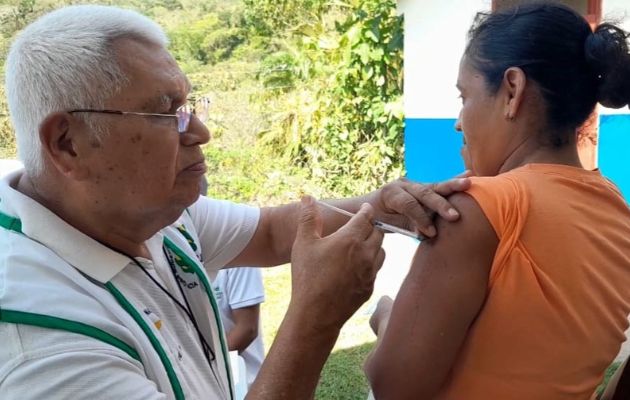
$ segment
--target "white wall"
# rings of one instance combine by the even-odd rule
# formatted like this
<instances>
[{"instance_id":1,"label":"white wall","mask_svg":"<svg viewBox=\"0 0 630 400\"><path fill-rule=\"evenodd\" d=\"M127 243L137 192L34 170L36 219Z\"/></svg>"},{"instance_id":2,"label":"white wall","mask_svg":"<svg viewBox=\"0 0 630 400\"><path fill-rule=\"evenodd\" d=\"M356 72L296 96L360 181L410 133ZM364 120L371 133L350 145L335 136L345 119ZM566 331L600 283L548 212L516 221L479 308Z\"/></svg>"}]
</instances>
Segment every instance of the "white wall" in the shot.
<instances>
[{"instance_id":1,"label":"white wall","mask_svg":"<svg viewBox=\"0 0 630 400\"><path fill-rule=\"evenodd\" d=\"M630 30L630 1L626 0L603 0L603 5L602 16L604 21L611 20L618 22L620 22L616 20L624 19L621 24L624 29Z\"/></svg>"},{"instance_id":2,"label":"white wall","mask_svg":"<svg viewBox=\"0 0 630 400\"><path fill-rule=\"evenodd\" d=\"M609 21L616 24L619 23L623 29L630 32L630 0L603 0L602 19L604 21ZM608 115L611 114L626 114L630 113L627 107L620 109L611 109L600 106L600 114Z\"/></svg>"},{"instance_id":3,"label":"white wall","mask_svg":"<svg viewBox=\"0 0 630 400\"><path fill-rule=\"evenodd\" d=\"M449 0L445 1L425 0L398 0L398 10L405 15L405 79L404 88L405 114L406 118L457 118L460 106L458 92L455 87L460 59L465 47L467 33L477 11L490 11L491 0Z\"/></svg>"},{"instance_id":4,"label":"white wall","mask_svg":"<svg viewBox=\"0 0 630 400\"><path fill-rule=\"evenodd\" d=\"M398 0L398 10L405 15L405 64L404 105L406 118L456 118L459 112L460 104L455 86L460 58L465 48L467 32L477 11L488 11L491 6L491 0ZM630 32L630 0L603 0L603 20L623 20L622 27ZM629 114L628 108L617 110L600 107L600 114Z\"/></svg>"}]
</instances>

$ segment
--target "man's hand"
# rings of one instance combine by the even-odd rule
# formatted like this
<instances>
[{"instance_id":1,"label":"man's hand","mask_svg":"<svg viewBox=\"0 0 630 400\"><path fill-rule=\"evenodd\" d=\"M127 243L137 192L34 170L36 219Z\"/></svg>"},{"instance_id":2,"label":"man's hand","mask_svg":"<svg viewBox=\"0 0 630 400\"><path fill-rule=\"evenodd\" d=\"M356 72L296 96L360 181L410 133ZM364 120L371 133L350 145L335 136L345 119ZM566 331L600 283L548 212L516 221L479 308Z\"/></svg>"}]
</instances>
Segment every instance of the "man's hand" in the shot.
<instances>
[{"instance_id":1,"label":"man's hand","mask_svg":"<svg viewBox=\"0 0 630 400\"><path fill-rule=\"evenodd\" d=\"M419 184L402 178L387 184L370 195L370 203L374 206L377 219L409 230L418 232L427 237L434 237L437 233L433 220L436 213L449 222L459 219L459 213L445 198L454 193L467 190L470 186L469 171L465 173L453 179L438 184Z\"/></svg>"},{"instance_id":2,"label":"man's hand","mask_svg":"<svg viewBox=\"0 0 630 400\"><path fill-rule=\"evenodd\" d=\"M372 224L373 210L369 204L362 205L357 214L332 234L322 237L323 223L320 211L313 198L304 197L301 204L296 237L292 250L292 295L289 307L271 348L255 381L247 394L247 400L301 400L312 399L323 366L337 338L342 325L371 295L376 274L384 260L385 254L381 247L384 234Z\"/></svg>"},{"instance_id":3,"label":"man's hand","mask_svg":"<svg viewBox=\"0 0 630 400\"><path fill-rule=\"evenodd\" d=\"M324 328L331 326L340 327L371 295L376 275L384 260L385 254L381 246L384 234L373 226L373 208L368 204L362 205L359 211L348 223L332 234L322 238L322 221L319 208L312 197L305 197L302 201L300 218L295 242L292 251L292 305L312 315L314 321Z\"/></svg>"}]
</instances>

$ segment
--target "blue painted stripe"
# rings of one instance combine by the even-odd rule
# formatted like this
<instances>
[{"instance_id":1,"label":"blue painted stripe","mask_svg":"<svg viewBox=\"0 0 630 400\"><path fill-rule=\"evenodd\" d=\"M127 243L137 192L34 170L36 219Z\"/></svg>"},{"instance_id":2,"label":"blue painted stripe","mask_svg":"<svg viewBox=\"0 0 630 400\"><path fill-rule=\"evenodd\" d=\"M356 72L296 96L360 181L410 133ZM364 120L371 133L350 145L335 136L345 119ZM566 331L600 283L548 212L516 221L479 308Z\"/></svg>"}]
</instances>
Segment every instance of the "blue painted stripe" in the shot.
<instances>
[{"instance_id":1,"label":"blue painted stripe","mask_svg":"<svg viewBox=\"0 0 630 400\"><path fill-rule=\"evenodd\" d=\"M626 200L630 199L630 115L605 115L600 118L599 146L598 153L598 164L602 174L612 180L620 189Z\"/></svg>"},{"instance_id":2,"label":"blue painted stripe","mask_svg":"<svg viewBox=\"0 0 630 400\"><path fill-rule=\"evenodd\" d=\"M462 146L462 136L454 130L455 119L405 119L405 163L408 177L413 180L421 182L434 182L444 180L460 173L464 170L464 165L460 155L460 150Z\"/></svg>"},{"instance_id":3,"label":"blue painted stripe","mask_svg":"<svg viewBox=\"0 0 630 400\"><path fill-rule=\"evenodd\" d=\"M408 177L413 180L421 182L434 182L444 180L458 174L465 169L460 154L462 143L462 136L454 130L455 119L416 119L408 118L405 122L405 163ZM600 118L599 166L603 174L614 182L620 189L626 199L630 199L630 163L627 161L630 155L630 115L605 115Z\"/></svg>"}]
</instances>

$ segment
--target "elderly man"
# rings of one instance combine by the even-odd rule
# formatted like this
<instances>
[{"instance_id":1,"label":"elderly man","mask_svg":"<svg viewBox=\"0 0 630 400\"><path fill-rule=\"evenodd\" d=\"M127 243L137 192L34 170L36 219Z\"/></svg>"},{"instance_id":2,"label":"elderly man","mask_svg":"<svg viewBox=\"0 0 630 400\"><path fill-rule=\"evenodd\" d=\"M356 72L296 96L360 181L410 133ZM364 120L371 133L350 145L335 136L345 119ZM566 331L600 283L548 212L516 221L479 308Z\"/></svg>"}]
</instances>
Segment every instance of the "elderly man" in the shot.
<instances>
[{"instance_id":1,"label":"elderly man","mask_svg":"<svg viewBox=\"0 0 630 400\"><path fill-rule=\"evenodd\" d=\"M376 272L383 261L382 234L372 223L373 217L435 235L425 205L451 220L458 215L441 196L467 187L467 180L455 180L432 188L399 181L361 198L336 201L335 205L357 213L352 219L320 210L308 196L301 203L261 209L199 197L199 183L206 170L200 146L209 141L209 133L186 102L191 86L167 50L165 34L154 22L134 12L110 7L78 6L51 12L26 28L13 44L7 59L6 88L21 159L26 167L0 181L0 398L15 399L228 399L233 397L225 340L208 276L229 265L276 265L292 261L292 302L248 399L300 399L312 397L322 367L344 322L370 296Z\"/></svg>"}]
</instances>

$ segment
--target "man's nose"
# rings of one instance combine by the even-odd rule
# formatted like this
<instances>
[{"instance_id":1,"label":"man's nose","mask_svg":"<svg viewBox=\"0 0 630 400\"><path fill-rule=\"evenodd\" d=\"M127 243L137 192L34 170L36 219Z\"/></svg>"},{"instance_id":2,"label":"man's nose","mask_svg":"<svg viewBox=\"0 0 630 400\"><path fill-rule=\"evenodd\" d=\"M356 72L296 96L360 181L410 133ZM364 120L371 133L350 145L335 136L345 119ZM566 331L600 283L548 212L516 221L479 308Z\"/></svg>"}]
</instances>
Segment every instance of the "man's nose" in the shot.
<instances>
[{"instance_id":1,"label":"man's nose","mask_svg":"<svg viewBox=\"0 0 630 400\"><path fill-rule=\"evenodd\" d=\"M211 137L211 135L207 127L194 115L192 115L189 125L188 130L180 135L180 139L183 145L191 146L196 145L202 145L208 143Z\"/></svg>"}]
</instances>

